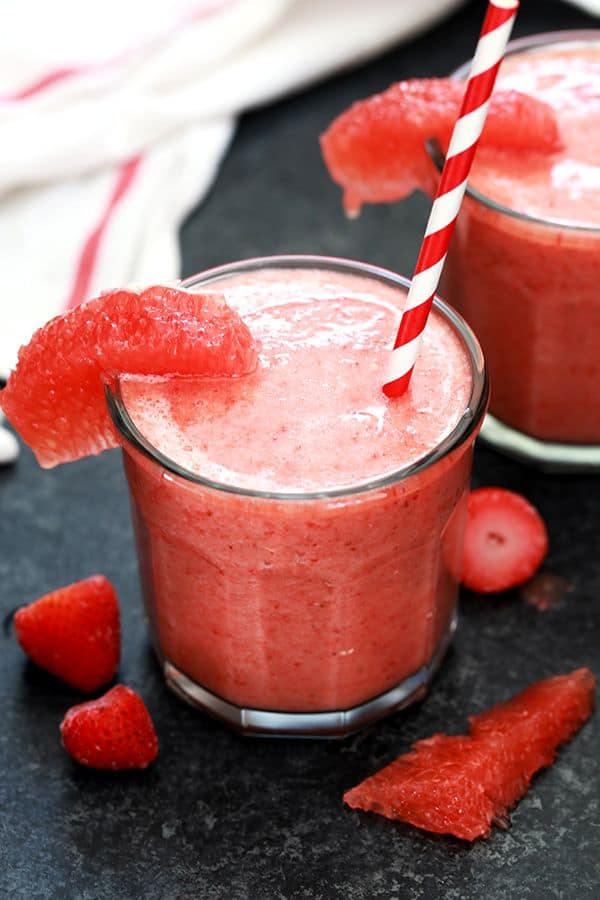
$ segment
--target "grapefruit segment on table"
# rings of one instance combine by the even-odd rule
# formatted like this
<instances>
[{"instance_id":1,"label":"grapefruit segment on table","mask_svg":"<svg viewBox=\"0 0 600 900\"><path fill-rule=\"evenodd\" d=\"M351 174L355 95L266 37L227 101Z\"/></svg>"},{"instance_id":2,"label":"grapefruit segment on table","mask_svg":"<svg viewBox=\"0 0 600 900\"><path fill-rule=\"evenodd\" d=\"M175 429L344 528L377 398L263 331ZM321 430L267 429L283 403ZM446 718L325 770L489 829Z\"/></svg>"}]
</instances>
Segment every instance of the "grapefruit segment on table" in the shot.
<instances>
[{"instance_id":1,"label":"grapefruit segment on table","mask_svg":"<svg viewBox=\"0 0 600 900\"><path fill-rule=\"evenodd\" d=\"M535 773L555 760L557 748L571 738L590 716L594 705L596 680L590 670L581 668L569 674L546 679L531 686L510 700L469 719L469 735L456 736L438 734L414 744L411 750L346 793L343 798L349 806L406 822L428 831L451 835L471 841L490 835L492 823L507 827L509 811L526 792Z\"/></svg>"},{"instance_id":2,"label":"grapefruit segment on table","mask_svg":"<svg viewBox=\"0 0 600 900\"><path fill-rule=\"evenodd\" d=\"M355 103L333 121L321 138L322 153L331 177L344 190L344 206L350 215L358 214L362 204L397 201L418 188L432 194L438 177L436 170L426 151L425 142L432 137L446 150L464 93L464 84L453 79L410 79L396 83L385 91ZM560 148L558 127L551 107L541 101L516 91L498 91L493 95L479 148L506 151L549 153Z\"/></svg>"},{"instance_id":3,"label":"grapefruit segment on table","mask_svg":"<svg viewBox=\"0 0 600 900\"><path fill-rule=\"evenodd\" d=\"M94 454L119 444L105 404L102 374L113 373L146 376L234 376L248 374L256 365L257 347L246 325L218 294L197 294L173 287L153 286L139 291L123 289L105 293L50 321L36 332L28 344L21 348L17 364L0 396L0 405L15 428L30 447L44 468Z\"/></svg>"}]
</instances>

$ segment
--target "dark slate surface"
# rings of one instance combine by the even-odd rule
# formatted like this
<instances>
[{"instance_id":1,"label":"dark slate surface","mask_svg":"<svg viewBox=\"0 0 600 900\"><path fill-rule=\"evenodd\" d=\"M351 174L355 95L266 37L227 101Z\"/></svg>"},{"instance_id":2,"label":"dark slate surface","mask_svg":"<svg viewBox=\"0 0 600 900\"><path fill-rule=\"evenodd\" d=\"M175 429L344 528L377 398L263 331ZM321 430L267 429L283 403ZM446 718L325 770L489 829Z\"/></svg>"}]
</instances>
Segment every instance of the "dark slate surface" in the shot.
<instances>
[{"instance_id":1,"label":"dark slate surface","mask_svg":"<svg viewBox=\"0 0 600 900\"><path fill-rule=\"evenodd\" d=\"M561 607L541 614L514 595L488 602L464 596L458 638L429 697L417 707L343 743L244 740L192 710L166 692L146 641L123 476L116 452L44 474L26 451L15 469L0 471L0 610L4 613L56 586L101 570L114 580L122 597L124 628L123 658L119 678L142 692L156 723L163 749L157 765L145 774L111 776L78 769L59 747L58 724L66 708L81 697L29 665L8 633L3 639L0 661L0 896L28 900L52 898L179 900L247 900L407 898L518 900L525 898L583 900L600 896L599 718L592 720L517 808L512 829L472 846L348 811L340 804L342 791L407 748L411 741L441 728L459 732L468 713L480 710L538 678L585 664L600 673L600 625L599 482L592 477L552 477L534 473L480 446L475 468L476 483L496 483L524 491L544 512L552 538L548 567L573 582L574 588ZM355 256L410 272L424 221L425 204L419 197L397 206L367 210L358 223L347 224L319 160L316 136L350 100L382 88L396 78L446 73L470 54L482 4L477 3L426 36L357 71L245 118L211 197L186 224L182 234L185 274L234 258L273 252L319 252ZM591 27L595 21L558 2L524 0L516 34L566 27Z\"/></svg>"}]
</instances>

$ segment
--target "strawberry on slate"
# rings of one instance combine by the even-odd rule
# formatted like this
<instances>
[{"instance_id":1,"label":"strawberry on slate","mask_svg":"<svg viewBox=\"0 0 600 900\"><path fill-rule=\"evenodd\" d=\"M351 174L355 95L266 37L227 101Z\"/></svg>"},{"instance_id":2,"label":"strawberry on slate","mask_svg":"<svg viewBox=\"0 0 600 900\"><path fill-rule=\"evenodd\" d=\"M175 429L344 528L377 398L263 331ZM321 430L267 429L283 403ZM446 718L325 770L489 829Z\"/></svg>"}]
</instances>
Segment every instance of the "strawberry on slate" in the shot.
<instances>
[{"instance_id":1,"label":"strawberry on slate","mask_svg":"<svg viewBox=\"0 0 600 900\"><path fill-rule=\"evenodd\" d=\"M548 537L545 525L538 511L520 494L497 487L483 487L471 492L469 497L461 582L468 588L479 593L499 592L521 584L533 576L540 566L548 551Z\"/></svg>"},{"instance_id":2,"label":"strawberry on slate","mask_svg":"<svg viewBox=\"0 0 600 900\"><path fill-rule=\"evenodd\" d=\"M120 620L117 596L113 586L104 576L96 575L51 592L29 605L19 609L15 615L14 624L18 640L23 650L34 663L81 691L92 691L105 684L114 677L118 664L120 649Z\"/></svg>"},{"instance_id":3,"label":"strawberry on slate","mask_svg":"<svg viewBox=\"0 0 600 900\"><path fill-rule=\"evenodd\" d=\"M60 726L62 742L66 750L78 763L92 768L117 770L124 769L145 769L156 759L158 752L158 741L152 721L143 701L135 691L123 685L117 685L100 698L77 705L68 710Z\"/></svg>"}]
</instances>

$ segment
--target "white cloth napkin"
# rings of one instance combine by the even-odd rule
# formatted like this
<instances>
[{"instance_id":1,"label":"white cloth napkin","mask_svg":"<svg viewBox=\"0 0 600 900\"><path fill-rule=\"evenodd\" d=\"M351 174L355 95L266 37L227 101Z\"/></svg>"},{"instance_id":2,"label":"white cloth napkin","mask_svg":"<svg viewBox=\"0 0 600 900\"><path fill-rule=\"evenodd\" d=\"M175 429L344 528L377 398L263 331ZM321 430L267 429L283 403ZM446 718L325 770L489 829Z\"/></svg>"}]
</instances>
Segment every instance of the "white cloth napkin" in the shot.
<instances>
[{"instance_id":1,"label":"white cloth napkin","mask_svg":"<svg viewBox=\"0 0 600 900\"><path fill-rule=\"evenodd\" d=\"M571 4L576 6L580 8L591 15L600 16L600 0L568 0Z\"/></svg>"}]
</instances>

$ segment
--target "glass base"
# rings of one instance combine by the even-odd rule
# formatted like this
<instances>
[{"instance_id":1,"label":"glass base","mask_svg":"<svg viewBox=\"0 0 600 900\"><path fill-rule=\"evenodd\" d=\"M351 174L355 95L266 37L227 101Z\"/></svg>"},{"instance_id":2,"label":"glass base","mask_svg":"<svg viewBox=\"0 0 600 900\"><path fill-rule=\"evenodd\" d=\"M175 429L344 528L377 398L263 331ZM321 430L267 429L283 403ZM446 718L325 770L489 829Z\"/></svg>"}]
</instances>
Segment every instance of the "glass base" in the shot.
<instances>
[{"instance_id":1,"label":"glass base","mask_svg":"<svg viewBox=\"0 0 600 900\"><path fill-rule=\"evenodd\" d=\"M440 665L456 629L457 618L456 613L431 662L403 681L384 693L351 709L320 712L280 712L239 707L214 694L190 679L167 660L163 660L163 669L167 684L176 694L193 706L200 709L247 736L265 736L317 738L344 738L361 728L409 705L425 696L430 682Z\"/></svg>"},{"instance_id":2,"label":"glass base","mask_svg":"<svg viewBox=\"0 0 600 900\"><path fill-rule=\"evenodd\" d=\"M503 453L526 463L534 465L547 472L585 472L600 471L600 444L574 444L545 441L531 437L503 423L488 412L479 436L483 441Z\"/></svg>"}]
</instances>

